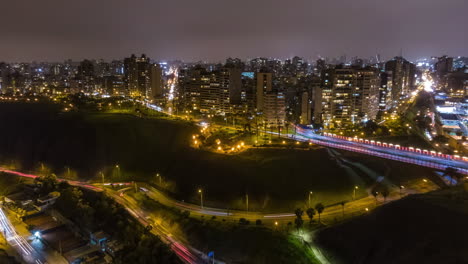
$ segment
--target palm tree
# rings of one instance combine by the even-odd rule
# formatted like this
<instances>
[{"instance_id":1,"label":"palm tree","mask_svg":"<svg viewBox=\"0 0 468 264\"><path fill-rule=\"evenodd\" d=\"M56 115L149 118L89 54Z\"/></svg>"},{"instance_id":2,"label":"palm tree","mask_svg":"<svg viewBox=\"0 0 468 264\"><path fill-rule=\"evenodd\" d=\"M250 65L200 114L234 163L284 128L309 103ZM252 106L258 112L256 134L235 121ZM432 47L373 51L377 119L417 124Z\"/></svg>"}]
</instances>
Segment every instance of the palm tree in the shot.
<instances>
[{"instance_id":1,"label":"palm tree","mask_svg":"<svg viewBox=\"0 0 468 264\"><path fill-rule=\"evenodd\" d=\"M306 213L308 216L310 220L310 225L312 222L313 218L315 214L316 213L314 208L308 208L306 211Z\"/></svg>"},{"instance_id":2,"label":"palm tree","mask_svg":"<svg viewBox=\"0 0 468 264\"><path fill-rule=\"evenodd\" d=\"M316 210L319 216L319 222L321 222L321 214L324 210L325 208L323 204L321 203L317 203L315 206L315 210Z\"/></svg>"},{"instance_id":3,"label":"palm tree","mask_svg":"<svg viewBox=\"0 0 468 264\"><path fill-rule=\"evenodd\" d=\"M295 210L295 213L296 217L301 218L303 214L304 213L302 209L298 208Z\"/></svg>"},{"instance_id":4,"label":"palm tree","mask_svg":"<svg viewBox=\"0 0 468 264\"><path fill-rule=\"evenodd\" d=\"M298 230L301 226L302 227L303 222L302 217L303 213L304 213L302 209L298 208L295 211L296 216L295 223Z\"/></svg>"},{"instance_id":5,"label":"palm tree","mask_svg":"<svg viewBox=\"0 0 468 264\"><path fill-rule=\"evenodd\" d=\"M374 188L374 190L372 190L371 194L374 196L376 203L377 206L377 202L378 190L377 192Z\"/></svg>"}]
</instances>

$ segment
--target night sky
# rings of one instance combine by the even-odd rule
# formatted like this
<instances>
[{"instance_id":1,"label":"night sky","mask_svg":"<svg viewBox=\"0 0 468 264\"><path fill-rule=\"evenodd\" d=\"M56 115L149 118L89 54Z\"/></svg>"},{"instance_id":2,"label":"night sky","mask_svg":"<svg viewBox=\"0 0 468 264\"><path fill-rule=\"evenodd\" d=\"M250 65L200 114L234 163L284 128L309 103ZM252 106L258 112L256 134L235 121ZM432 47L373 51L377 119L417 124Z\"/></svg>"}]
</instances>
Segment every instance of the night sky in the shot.
<instances>
[{"instance_id":1,"label":"night sky","mask_svg":"<svg viewBox=\"0 0 468 264\"><path fill-rule=\"evenodd\" d=\"M86 58L120 59L132 53L145 53L155 60L181 59L187 61L201 60L218 61L228 57L250 58L261 56L283 58L296 55L315 60L319 55L333 57L341 55L367 57L380 53L384 59L399 55L402 48L404 57L411 59L427 56L447 54L453 56L468 55L468 0L240 0L146 0L2 0L0 7L0 61L62 61L67 58L78 60Z\"/></svg>"}]
</instances>

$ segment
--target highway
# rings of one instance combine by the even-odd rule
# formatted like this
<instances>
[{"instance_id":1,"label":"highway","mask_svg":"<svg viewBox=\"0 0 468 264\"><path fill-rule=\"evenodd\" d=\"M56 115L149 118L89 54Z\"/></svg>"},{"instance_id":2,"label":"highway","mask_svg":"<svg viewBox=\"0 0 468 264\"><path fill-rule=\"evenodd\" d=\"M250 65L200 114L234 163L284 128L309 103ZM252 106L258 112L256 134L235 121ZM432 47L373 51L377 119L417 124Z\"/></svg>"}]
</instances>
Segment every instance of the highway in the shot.
<instances>
[{"instance_id":1,"label":"highway","mask_svg":"<svg viewBox=\"0 0 468 264\"><path fill-rule=\"evenodd\" d=\"M408 148L381 142L368 141L369 142L355 138L345 137L329 134L327 136L319 135L310 130L297 127L298 136L289 135L299 141L310 142L319 145L370 155L382 158L394 160L440 170L444 170L449 167L455 168L459 173L468 175L468 162L466 157L461 157L432 152L425 150L415 149L410 147Z\"/></svg>"},{"instance_id":2,"label":"highway","mask_svg":"<svg viewBox=\"0 0 468 264\"><path fill-rule=\"evenodd\" d=\"M169 246L174 253L185 263L190 264L203 264L208 263L208 257L200 251L190 246L180 238L170 232L160 224L149 221L151 213L147 212L140 208L136 201L126 196L120 196L121 191L117 192L110 189L106 189L106 194L113 198L116 202L120 204L136 219L145 227L151 225L152 227L151 232L155 235L159 236L162 241ZM6 230L5 233L9 242L23 257L27 263L39 264L43 264L46 262L40 256L25 240L25 239L17 235L13 227L4 214L0 209L0 230ZM70 185L88 189L94 191L101 192L105 190L100 186L95 186L85 182L73 181L68 181ZM22 177L25 177L33 179L39 177L36 175L14 171L0 167L0 171ZM58 181L67 181L63 179L58 179ZM219 264L220 262L215 262Z\"/></svg>"}]
</instances>

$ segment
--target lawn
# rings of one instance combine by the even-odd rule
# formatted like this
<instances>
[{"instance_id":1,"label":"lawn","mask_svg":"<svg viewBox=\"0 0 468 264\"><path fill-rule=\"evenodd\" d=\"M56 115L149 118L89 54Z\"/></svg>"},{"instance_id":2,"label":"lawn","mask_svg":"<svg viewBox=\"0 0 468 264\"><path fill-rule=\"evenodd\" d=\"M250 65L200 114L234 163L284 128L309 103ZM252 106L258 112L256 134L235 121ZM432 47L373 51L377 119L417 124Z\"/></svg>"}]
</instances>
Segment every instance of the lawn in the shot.
<instances>
[{"instance_id":1,"label":"lawn","mask_svg":"<svg viewBox=\"0 0 468 264\"><path fill-rule=\"evenodd\" d=\"M173 233L182 234L191 245L204 252L214 251L217 257L227 263L255 263L259 264L290 263L292 259L297 263L311 264L318 263L311 251L308 247L287 233L271 230L255 223L243 224L229 222L225 222L220 219L202 218L192 218L177 210L166 207L140 193L135 194L131 193L129 194L140 203L142 207L151 212L154 220L161 223Z\"/></svg>"},{"instance_id":2,"label":"lawn","mask_svg":"<svg viewBox=\"0 0 468 264\"><path fill-rule=\"evenodd\" d=\"M199 203L198 188L203 188L205 204L211 206L243 209L245 203L244 196L249 195L249 209L262 211L293 210L306 204L309 192L313 190L312 203L320 202L330 204L351 198L353 186L357 184L354 174L336 162L325 148L314 148L310 150L282 149L250 149L238 155L225 155L191 148L189 144L194 133L198 133L199 128L190 122L151 118L139 118L132 115L91 112L60 113L57 107L47 104L23 104L1 103L0 108L0 122L9 125L0 130L0 157L3 163L20 162L23 171L42 170L41 162L60 177L64 177L77 174L80 179L103 180L97 173L103 171L105 180L124 181L132 180L139 181L157 182L156 173L160 173L164 182L171 186L167 191L178 199ZM366 160L367 156L357 156L356 159ZM370 185L372 180L362 180Z\"/></svg>"},{"instance_id":3,"label":"lawn","mask_svg":"<svg viewBox=\"0 0 468 264\"><path fill-rule=\"evenodd\" d=\"M326 249L333 263L379 263L383 264L392 263L424 263L428 264L437 263L468 263L468 254L466 250L468 243L468 233L466 229L466 223L468 219L468 194L460 186L448 189L442 190L420 195L411 195L401 200L390 203L379 208L367 215L356 218L342 224L327 228L318 233L316 240L320 245Z\"/></svg>"}]
</instances>

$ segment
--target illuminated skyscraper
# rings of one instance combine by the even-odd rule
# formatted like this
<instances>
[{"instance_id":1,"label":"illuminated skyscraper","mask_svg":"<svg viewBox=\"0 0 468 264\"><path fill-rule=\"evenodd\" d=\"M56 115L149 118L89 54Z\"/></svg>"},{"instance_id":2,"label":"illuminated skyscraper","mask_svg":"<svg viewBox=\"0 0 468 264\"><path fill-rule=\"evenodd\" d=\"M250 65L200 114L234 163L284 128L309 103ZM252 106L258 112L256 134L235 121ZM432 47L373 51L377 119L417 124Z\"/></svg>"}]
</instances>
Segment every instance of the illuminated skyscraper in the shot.
<instances>
[{"instance_id":1,"label":"illuminated skyscraper","mask_svg":"<svg viewBox=\"0 0 468 264\"><path fill-rule=\"evenodd\" d=\"M127 90L130 96L135 97L148 97L149 85L149 59L143 53L141 57L137 57L133 55L129 58L124 58L124 79Z\"/></svg>"}]
</instances>

